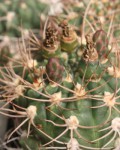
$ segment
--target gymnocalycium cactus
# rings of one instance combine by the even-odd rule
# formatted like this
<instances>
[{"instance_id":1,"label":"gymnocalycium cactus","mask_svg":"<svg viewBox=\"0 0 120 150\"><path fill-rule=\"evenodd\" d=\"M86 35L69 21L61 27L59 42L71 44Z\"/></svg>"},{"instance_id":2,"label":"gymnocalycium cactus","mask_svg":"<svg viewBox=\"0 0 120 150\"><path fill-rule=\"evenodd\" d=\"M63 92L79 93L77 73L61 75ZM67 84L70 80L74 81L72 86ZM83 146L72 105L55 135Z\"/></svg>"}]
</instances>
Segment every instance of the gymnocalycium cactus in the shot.
<instances>
[{"instance_id":1,"label":"gymnocalycium cactus","mask_svg":"<svg viewBox=\"0 0 120 150\"><path fill-rule=\"evenodd\" d=\"M119 109L120 101L120 86L119 88L120 80L119 55L118 49L112 52L112 48L109 48L109 38L107 33L103 29L99 29L94 32L85 34L85 44L80 42L79 38L80 38L84 35L77 34L73 25L69 24L69 20L64 20L58 18L58 20L62 20L60 23L56 22L52 23L45 28L45 37L41 40L36 37L36 41L40 41L40 46L37 45L37 58L32 55L28 45L26 46L23 38L23 47L20 48L20 56L22 57L17 60L11 57L11 62L9 66L1 67L0 73L1 91L2 89L1 96L2 100L6 102L5 105L0 108L0 113L4 114L4 115L17 118L15 129L8 135L8 140L17 132L21 135L19 139L20 143L24 150L31 149L38 150L51 149L56 150L60 149L75 150L113 150L111 149L117 150L120 146L120 107ZM4 107L10 103L12 110ZM52 20L57 21L56 17Z\"/></svg>"}]
</instances>

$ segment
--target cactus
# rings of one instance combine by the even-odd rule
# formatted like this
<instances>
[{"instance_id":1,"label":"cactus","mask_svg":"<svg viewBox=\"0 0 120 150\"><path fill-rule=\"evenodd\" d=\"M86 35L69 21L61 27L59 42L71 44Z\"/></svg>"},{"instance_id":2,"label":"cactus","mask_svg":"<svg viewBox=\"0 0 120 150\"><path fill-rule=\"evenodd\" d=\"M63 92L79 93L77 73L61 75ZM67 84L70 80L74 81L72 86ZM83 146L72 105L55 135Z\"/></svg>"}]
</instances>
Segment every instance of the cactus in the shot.
<instances>
[{"instance_id":1,"label":"cactus","mask_svg":"<svg viewBox=\"0 0 120 150\"><path fill-rule=\"evenodd\" d=\"M84 26L84 19L80 18L77 23L82 20L83 20L83 24L79 23L83 30L79 33L77 27L76 29L72 23L75 18L63 19L62 14L58 16L50 16L52 18L46 26L45 31L45 36L43 39L36 36L32 41L36 47L35 56L30 50L34 47L29 47L23 39L23 46L20 50L20 55L18 59L12 58L10 64L0 68L1 95L1 99L6 102L0 109L0 113L10 117L15 117L16 119L15 127L12 132L8 136L8 141L15 136L15 132L20 133L19 143L24 150L31 149L39 150L50 149L57 150L61 149L74 150L117 150L120 146L120 107L119 109L120 101L120 90L119 86L120 82L119 53L119 44L115 51L110 38L115 39L114 35L108 36L112 25L105 24L105 28L94 29L94 32L91 31L91 26ZM84 38L86 42L81 41L78 39ZM5 108L9 104L11 108ZM34 40L38 41L40 44L34 42ZM105 30L108 26L108 32Z\"/></svg>"}]
</instances>

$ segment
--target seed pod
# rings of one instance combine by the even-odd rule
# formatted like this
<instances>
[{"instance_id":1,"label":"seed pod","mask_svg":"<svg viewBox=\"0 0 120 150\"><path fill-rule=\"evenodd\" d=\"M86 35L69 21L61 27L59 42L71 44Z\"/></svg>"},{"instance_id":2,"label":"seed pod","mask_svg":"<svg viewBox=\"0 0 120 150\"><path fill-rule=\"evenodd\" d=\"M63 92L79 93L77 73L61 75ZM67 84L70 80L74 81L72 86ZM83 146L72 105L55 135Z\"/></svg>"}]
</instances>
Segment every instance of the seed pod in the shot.
<instances>
[{"instance_id":1,"label":"seed pod","mask_svg":"<svg viewBox=\"0 0 120 150\"><path fill-rule=\"evenodd\" d=\"M60 59L58 58L51 58L48 60L48 64L46 66L46 71L50 79L58 83L59 82L61 82L63 77L64 72L64 68L62 64L61 66Z\"/></svg>"},{"instance_id":2,"label":"seed pod","mask_svg":"<svg viewBox=\"0 0 120 150\"><path fill-rule=\"evenodd\" d=\"M108 52L108 40L106 32L104 30L100 29L101 30L98 30L94 33L93 38L93 42L95 43L95 47L98 52L100 58L101 57L106 57L106 56Z\"/></svg>"}]
</instances>

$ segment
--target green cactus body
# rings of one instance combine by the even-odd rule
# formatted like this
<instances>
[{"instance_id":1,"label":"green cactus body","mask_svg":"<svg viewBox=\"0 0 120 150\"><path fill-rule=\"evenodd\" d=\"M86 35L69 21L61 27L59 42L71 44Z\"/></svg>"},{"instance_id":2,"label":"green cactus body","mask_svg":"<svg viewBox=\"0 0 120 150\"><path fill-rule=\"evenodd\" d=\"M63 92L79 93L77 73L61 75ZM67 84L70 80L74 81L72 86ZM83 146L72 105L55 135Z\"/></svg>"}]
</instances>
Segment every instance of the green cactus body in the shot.
<instances>
[{"instance_id":1,"label":"green cactus body","mask_svg":"<svg viewBox=\"0 0 120 150\"><path fill-rule=\"evenodd\" d=\"M46 27L44 40L39 39L42 44L38 51L39 51L40 55L37 60L31 55L31 51L27 51L28 47L20 52L25 54L18 59L12 58L11 64L0 68L1 96L0 98L6 102L6 105L10 104L12 110L1 107L0 113L6 112L4 114L11 117L16 117L16 119L19 124L15 129L7 138L10 139L18 129L18 133L22 132L19 141L22 148L26 150L28 149L43 150L49 149L56 150L62 149L69 150L117 150L120 146L120 84L119 52L116 50L111 52L108 48L108 40L107 33L103 30L98 30L92 34L89 28L93 25L88 22L88 25L84 25L83 28L85 33L90 33L85 36L86 42L83 47L82 43L80 46L80 40L78 44L78 39L81 38L81 34L76 32L64 19L60 25L56 23L56 17L51 16L51 24ZM88 16L80 20L80 22L90 18L89 11L88 11ZM32 13L25 16L29 20ZM19 10L21 15L24 16L24 11ZM36 6L35 2L28 5L31 6ZM19 61L20 67L19 67L14 63ZM61 16L59 16L57 20L61 20ZM81 48L84 47L82 53L80 48ZM78 55L79 51L81 55Z\"/></svg>"}]
</instances>

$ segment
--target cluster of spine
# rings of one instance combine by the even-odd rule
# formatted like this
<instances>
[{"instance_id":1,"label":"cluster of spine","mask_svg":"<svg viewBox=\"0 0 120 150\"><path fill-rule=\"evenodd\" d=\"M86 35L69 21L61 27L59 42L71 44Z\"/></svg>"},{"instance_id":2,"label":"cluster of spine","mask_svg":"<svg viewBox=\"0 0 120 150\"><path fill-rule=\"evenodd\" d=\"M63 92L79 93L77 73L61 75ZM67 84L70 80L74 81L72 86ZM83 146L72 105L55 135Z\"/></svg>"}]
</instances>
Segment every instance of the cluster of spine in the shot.
<instances>
[{"instance_id":1,"label":"cluster of spine","mask_svg":"<svg viewBox=\"0 0 120 150\"><path fill-rule=\"evenodd\" d=\"M15 137L15 132L20 135L19 140L20 145L26 150L31 149L39 150L50 149L57 150L61 149L70 150L118 150L120 146L120 86L119 49L119 44L113 52L114 47L109 48L111 44L107 33L102 28L95 30L89 34L84 35L83 32L79 33L77 29L66 20L63 20L59 23L53 22L48 26L46 27L44 40L40 39L34 36L34 40L31 39L32 42L37 41L36 46L37 48L36 55L32 55L28 45L25 47L23 39L23 46L20 50L20 57L17 59L11 58L10 66L1 67L0 70L1 94L0 99L6 103L0 108L0 113L10 117L15 117L17 121L15 123L15 128L8 136L8 141ZM85 39L85 44L79 41L81 37ZM61 19L55 17L52 21ZM13 109L6 108L8 105ZM87 26L85 30L89 30Z\"/></svg>"}]
</instances>

